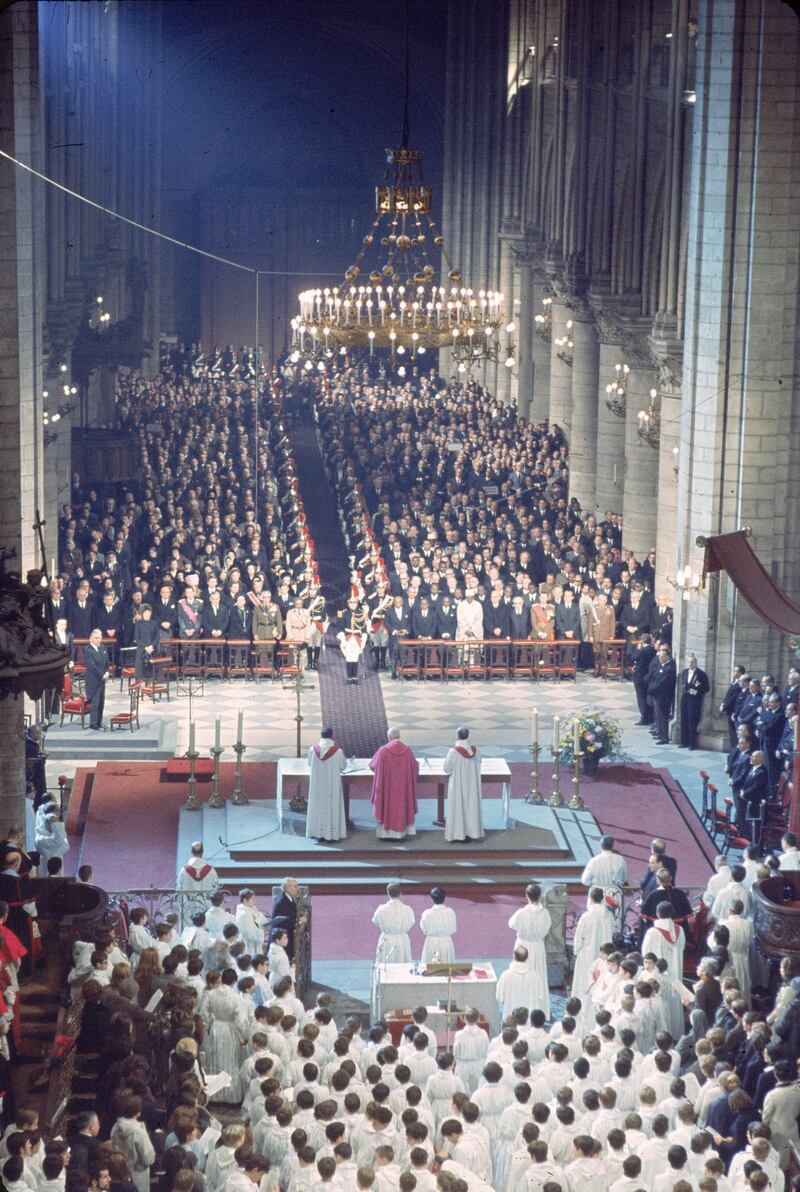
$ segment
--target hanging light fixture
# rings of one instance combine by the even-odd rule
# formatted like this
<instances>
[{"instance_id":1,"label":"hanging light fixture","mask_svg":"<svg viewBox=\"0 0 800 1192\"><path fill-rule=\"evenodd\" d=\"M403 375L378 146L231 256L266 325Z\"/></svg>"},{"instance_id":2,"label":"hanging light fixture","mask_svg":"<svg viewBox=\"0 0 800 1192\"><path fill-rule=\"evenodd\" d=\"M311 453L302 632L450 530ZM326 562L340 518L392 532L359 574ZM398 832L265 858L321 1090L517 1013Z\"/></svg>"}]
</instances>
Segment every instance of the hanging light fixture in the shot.
<instances>
[{"instance_id":1,"label":"hanging light fixture","mask_svg":"<svg viewBox=\"0 0 800 1192\"><path fill-rule=\"evenodd\" d=\"M639 410L637 431L640 438L649 444L653 448L657 447L660 441L660 429L661 421L660 414L655 407L655 402L657 398L657 390L653 388L650 392L650 401L647 411Z\"/></svg>"},{"instance_id":2,"label":"hanging light fixture","mask_svg":"<svg viewBox=\"0 0 800 1192\"><path fill-rule=\"evenodd\" d=\"M506 313L503 293L470 285L450 260L442 235L432 217L432 190L424 181L421 150L409 147L409 72L408 15L406 11L405 103L401 147L387 149L385 174L376 189L376 214L358 253L339 286L309 289L299 294L299 314L292 319L292 359L332 360L336 354L360 349L372 356L378 351L387 351L394 363L409 369L414 359L430 351L449 349L459 371L464 372L484 362L502 363L510 369L514 363L516 325ZM440 254L439 268L430 258L429 245Z\"/></svg>"},{"instance_id":3,"label":"hanging light fixture","mask_svg":"<svg viewBox=\"0 0 800 1192\"><path fill-rule=\"evenodd\" d=\"M615 368L615 380L606 385L606 405L610 412L618 417L625 418L627 402L627 379L630 369L628 365L623 363L616 363Z\"/></svg>"}]
</instances>

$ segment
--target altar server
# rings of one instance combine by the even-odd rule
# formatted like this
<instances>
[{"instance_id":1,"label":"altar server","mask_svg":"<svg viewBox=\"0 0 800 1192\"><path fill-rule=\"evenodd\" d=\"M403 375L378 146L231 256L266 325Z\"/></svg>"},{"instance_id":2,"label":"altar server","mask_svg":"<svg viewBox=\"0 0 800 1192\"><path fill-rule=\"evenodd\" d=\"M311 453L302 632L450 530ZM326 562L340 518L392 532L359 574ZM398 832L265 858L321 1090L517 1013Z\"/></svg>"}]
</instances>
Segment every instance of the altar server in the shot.
<instances>
[{"instance_id":1,"label":"altar server","mask_svg":"<svg viewBox=\"0 0 800 1192\"><path fill-rule=\"evenodd\" d=\"M605 898L604 892L598 885L590 888L588 909L582 914L577 923L573 940L575 960L572 984L572 994L584 1001L594 979L593 970L599 954L601 946L612 942L615 929L614 915Z\"/></svg>"},{"instance_id":2,"label":"altar server","mask_svg":"<svg viewBox=\"0 0 800 1192\"><path fill-rule=\"evenodd\" d=\"M183 925L188 925L193 914L204 912L210 907L210 896L219 888L219 879L216 869L204 859L204 850L202 842L196 840L191 846L190 858L177 875L176 890L186 896L180 899Z\"/></svg>"},{"instance_id":3,"label":"altar server","mask_svg":"<svg viewBox=\"0 0 800 1192\"><path fill-rule=\"evenodd\" d=\"M455 1059L455 1073L462 1081L467 1092L471 1094L477 1088L486 1059L489 1043L489 1034L479 1025L480 1017L479 1011L473 1008L467 1008L463 1015L465 1026L456 1032L453 1039L453 1055Z\"/></svg>"},{"instance_id":4,"label":"altar server","mask_svg":"<svg viewBox=\"0 0 800 1192\"><path fill-rule=\"evenodd\" d=\"M236 908L235 919L241 938L245 944L247 951L252 957L263 952L265 930L268 924L268 918L256 907L255 892L249 888L244 888L239 892L240 901Z\"/></svg>"},{"instance_id":5,"label":"altar server","mask_svg":"<svg viewBox=\"0 0 800 1192\"><path fill-rule=\"evenodd\" d=\"M527 904L515 912L509 920L508 926L516 932L515 950L518 945L524 945L532 993L532 1000L526 1004L530 1008L542 1009L548 1018L550 1011L545 940L551 926L551 920L548 910L541 904L541 887L535 883L530 883L525 889Z\"/></svg>"},{"instance_id":6,"label":"altar server","mask_svg":"<svg viewBox=\"0 0 800 1192\"><path fill-rule=\"evenodd\" d=\"M481 759L478 747L469 743L469 728L458 727L455 744L448 752L444 765L444 772L449 775L447 798L445 840L450 842L482 839L484 834L481 797Z\"/></svg>"},{"instance_id":7,"label":"altar server","mask_svg":"<svg viewBox=\"0 0 800 1192\"><path fill-rule=\"evenodd\" d=\"M343 785L341 775L347 766L343 751L334 742L332 728L322 728L320 741L308 750L309 778L306 837L331 841L340 840L346 836L346 826Z\"/></svg>"},{"instance_id":8,"label":"altar server","mask_svg":"<svg viewBox=\"0 0 800 1192\"><path fill-rule=\"evenodd\" d=\"M376 908L371 921L380 931L376 954L380 961L396 963L410 963L412 958L410 941L408 933L415 922L414 911L400 899L402 891L399 884L391 883L387 886L388 901Z\"/></svg>"},{"instance_id":9,"label":"altar server","mask_svg":"<svg viewBox=\"0 0 800 1192\"><path fill-rule=\"evenodd\" d=\"M527 948L519 942L514 949L512 962L499 978L496 989L496 996L500 1009L502 1019L508 1018L516 1009L525 1008L529 1010L540 1008L541 982L540 977L530 959ZM549 1015L549 1006L545 1013Z\"/></svg>"},{"instance_id":10,"label":"altar server","mask_svg":"<svg viewBox=\"0 0 800 1192\"><path fill-rule=\"evenodd\" d=\"M457 922L455 912L445 904L446 893L441 887L437 886L431 890L430 896L434 905L423 912L420 919L420 928L426 937L421 958L423 963L436 960L447 964L455 961L455 952L453 937L457 928Z\"/></svg>"}]
</instances>

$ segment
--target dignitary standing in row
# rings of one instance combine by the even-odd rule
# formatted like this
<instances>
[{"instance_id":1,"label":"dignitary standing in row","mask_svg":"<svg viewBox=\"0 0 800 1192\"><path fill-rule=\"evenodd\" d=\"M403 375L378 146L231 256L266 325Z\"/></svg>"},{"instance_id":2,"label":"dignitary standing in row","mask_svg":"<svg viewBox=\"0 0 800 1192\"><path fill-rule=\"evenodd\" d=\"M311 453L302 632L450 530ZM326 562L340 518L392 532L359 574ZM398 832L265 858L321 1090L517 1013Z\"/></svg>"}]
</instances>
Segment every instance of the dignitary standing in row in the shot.
<instances>
[{"instance_id":1,"label":"dignitary standing in row","mask_svg":"<svg viewBox=\"0 0 800 1192\"><path fill-rule=\"evenodd\" d=\"M445 841L458 842L483 839L484 833L481 794L481 760L478 748L469 743L469 728L458 727L455 743L448 752L444 764L444 771L449 776L447 795Z\"/></svg>"},{"instance_id":2,"label":"dignitary standing in row","mask_svg":"<svg viewBox=\"0 0 800 1192\"><path fill-rule=\"evenodd\" d=\"M416 784L419 770L418 763L412 750L400 740L400 729L389 728L387 743L378 749L369 763L374 775L371 794L371 801L377 823L376 834L379 839L402 839L416 834L415 817L417 810Z\"/></svg>"},{"instance_id":3,"label":"dignitary standing in row","mask_svg":"<svg viewBox=\"0 0 800 1192\"><path fill-rule=\"evenodd\" d=\"M347 763L343 751L335 744L333 730L329 728L323 728L319 742L308 750L309 780L306 833L306 837L326 841L335 841L344 838L347 832L342 775Z\"/></svg>"},{"instance_id":4,"label":"dignitary standing in row","mask_svg":"<svg viewBox=\"0 0 800 1192\"><path fill-rule=\"evenodd\" d=\"M704 697L710 689L707 673L698 667L697 659L694 654L689 654L686 667L681 674L680 695L680 747L695 750L697 746L697 739Z\"/></svg>"}]
</instances>

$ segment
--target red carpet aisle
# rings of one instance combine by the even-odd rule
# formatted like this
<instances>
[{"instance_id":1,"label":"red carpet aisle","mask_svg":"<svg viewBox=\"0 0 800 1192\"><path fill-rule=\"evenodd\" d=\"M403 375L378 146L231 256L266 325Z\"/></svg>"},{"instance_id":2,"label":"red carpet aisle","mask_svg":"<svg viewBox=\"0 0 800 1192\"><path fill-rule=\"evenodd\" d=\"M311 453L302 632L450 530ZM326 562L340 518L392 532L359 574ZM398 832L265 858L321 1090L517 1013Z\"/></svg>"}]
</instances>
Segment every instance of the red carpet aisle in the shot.
<instances>
[{"instance_id":1,"label":"red carpet aisle","mask_svg":"<svg viewBox=\"0 0 800 1192\"><path fill-rule=\"evenodd\" d=\"M348 757L370 757L386 741L387 723L380 682L368 651L364 655L366 669L358 685L347 685L345 663L335 638L335 622L328 634L326 647L321 654L318 673L323 720L334 730L335 738ZM334 496L327 481L313 423L307 421L293 426L290 432L309 528L314 539L322 589L328 603L328 613L333 622L345 606L349 590L349 572L347 548L340 529Z\"/></svg>"},{"instance_id":2,"label":"red carpet aisle","mask_svg":"<svg viewBox=\"0 0 800 1192\"><path fill-rule=\"evenodd\" d=\"M85 781L89 771L78 771L68 817L71 831L84 833L72 842L79 847L80 861L92 863L97 883L111 890L152 886L167 887L174 883L178 812L187 795L186 783L162 781L163 768L159 763L99 764L90 785ZM604 830L612 833L629 863L631 879L637 883L646 865L650 841L657 832L665 837L670 854L679 857L679 878L683 886L703 886L709 876L715 850L685 795L666 771L643 766L613 765L602 769L597 778L582 783L582 796ZM317 896L314 901L314 957L319 960L366 959L374 954L375 934L370 918L377 900L372 894ZM459 917L459 953L494 956L505 937L497 937L520 898L508 893L495 893L485 885L476 886L473 898L453 897L452 904ZM251 798L274 798L276 767L274 763L244 764L244 788ZM523 797L528 786L529 768L514 762L512 769L512 799ZM227 796L233 791L234 763L221 764L221 787ZM429 904L424 894L408 895L417 915ZM542 790L550 790L550 767L541 766ZM205 802L210 792L210 783L198 784L198 796ZM79 852L74 849L69 860L77 868ZM567 795L567 777L562 775L562 791ZM487 909L475 914L475 903Z\"/></svg>"}]
</instances>

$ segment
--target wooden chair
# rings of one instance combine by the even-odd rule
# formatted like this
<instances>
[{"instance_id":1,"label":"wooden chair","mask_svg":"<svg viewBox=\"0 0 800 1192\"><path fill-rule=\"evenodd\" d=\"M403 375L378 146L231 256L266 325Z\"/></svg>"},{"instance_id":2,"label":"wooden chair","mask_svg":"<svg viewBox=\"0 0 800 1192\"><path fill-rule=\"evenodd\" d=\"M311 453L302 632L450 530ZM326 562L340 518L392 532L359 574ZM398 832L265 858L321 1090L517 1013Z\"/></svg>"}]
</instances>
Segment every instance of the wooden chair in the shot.
<instances>
[{"instance_id":1,"label":"wooden chair","mask_svg":"<svg viewBox=\"0 0 800 1192\"><path fill-rule=\"evenodd\" d=\"M578 652L580 643L567 640L557 643L556 666L556 680L569 679L576 680L577 674L577 664Z\"/></svg>"},{"instance_id":2,"label":"wooden chair","mask_svg":"<svg viewBox=\"0 0 800 1192\"><path fill-rule=\"evenodd\" d=\"M745 836L740 835L733 815L734 801L732 797L724 797L724 802L723 837L720 850L722 854L727 854L731 848L742 849L748 845L751 841Z\"/></svg>"},{"instance_id":3,"label":"wooden chair","mask_svg":"<svg viewBox=\"0 0 800 1192\"><path fill-rule=\"evenodd\" d=\"M302 661L306 650L306 643L302 641L286 641L277 642L276 655L281 679L294 678L303 671Z\"/></svg>"},{"instance_id":4,"label":"wooden chair","mask_svg":"<svg viewBox=\"0 0 800 1192\"><path fill-rule=\"evenodd\" d=\"M226 650L226 644L224 640L215 639L207 641L205 645L204 670L204 675L206 679L213 677L221 679L225 678Z\"/></svg>"},{"instance_id":5,"label":"wooden chair","mask_svg":"<svg viewBox=\"0 0 800 1192\"><path fill-rule=\"evenodd\" d=\"M427 641L422 644L421 679L442 680L442 660L441 643L437 641Z\"/></svg>"},{"instance_id":6,"label":"wooden chair","mask_svg":"<svg viewBox=\"0 0 800 1192\"><path fill-rule=\"evenodd\" d=\"M204 678L204 646L202 642L189 640L183 640L180 645L179 678Z\"/></svg>"},{"instance_id":7,"label":"wooden chair","mask_svg":"<svg viewBox=\"0 0 800 1192\"><path fill-rule=\"evenodd\" d=\"M275 666L276 660L276 648L278 643L274 641L254 641L252 645L252 663L251 672L255 681L264 678L274 679L276 672Z\"/></svg>"},{"instance_id":8,"label":"wooden chair","mask_svg":"<svg viewBox=\"0 0 800 1192\"><path fill-rule=\"evenodd\" d=\"M150 674L141 685L141 694L155 702L165 696L167 701L170 702L170 684L169 669L172 659L167 656L151 657L150 661L151 669Z\"/></svg>"},{"instance_id":9,"label":"wooden chair","mask_svg":"<svg viewBox=\"0 0 800 1192\"><path fill-rule=\"evenodd\" d=\"M487 680L496 678L507 679L509 675L510 643L506 641L500 642L489 641L486 648L486 668L485 672Z\"/></svg>"},{"instance_id":10,"label":"wooden chair","mask_svg":"<svg viewBox=\"0 0 800 1192\"><path fill-rule=\"evenodd\" d=\"M442 662L441 667L443 681L464 680L464 669L461 646L449 641L443 641L441 653Z\"/></svg>"},{"instance_id":11,"label":"wooden chair","mask_svg":"<svg viewBox=\"0 0 800 1192\"><path fill-rule=\"evenodd\" d=\"M534 677L534 662L535 648L530 641L516 641L511 643L509 667L509 677L514 678L526 678L530 680Z\"/></svg>"},{"instance_id":12,"label":"wooden chair","mask_svg":"<svg viewBox=\"0 0 800 1192\"><path fill-rule=\"evenodd\" d=\"M117 728L128 727L132 733L140 728L139 721L140 686L131 685L129 689L130 706L128 711L114 714L110 719L110 732Z\"/></svg>"},{"instance_id":13,"label":"wooden chair","mask_svg":"<svg viewBox=\"0 0 800 1192\"><path fill-rule=\"evenodd\" d=\"M533 676L537 681L544 679L556 680L557 674L557 645L552 642L536 642L533 648L534 659Z\"/></svg>"},{"instance_id":14,"label":"wooden chair","mask_svg":"<svg viewBox=\"0 0 800 1192\"><path fill-rule=\"evenodd\" d=\"M464 681L475 680L485 681L487 677L486 654L486 647L488 643L470 641L461 643L463 670Z\"/></svg>"},{"instance_id":15,"label":"wooden chair","mask_svg":"<svg viewBox=\"0 0 800 1192\"><path fill-rule=\"evenodd\" d=\"M604 644L605 650L599 655L599 673L601 678L607 679L612 678L623 679L625 675L625 643L618 641L610 641Z\"/></svg>"},{"instance_id":16,"label":"wooden chair","mask_svg":"<svg viewBox=\"0 0 800 1192\"><path fill-rule=\"evenodd\" d=\"M122 691L125 680L127 680L129 688L135 677L135 668L134 661L136 650L136 646L130 646L119 648L119 690Z\"/></svg>"},{"instance_id":17,"label":"wooden chair","mask_svg":"<svg viewBox=\"0 0 800 1192\"><path fill-rule=\"evenodd\" d=\"M251 653L251 641L243 639L230 639L227 643L227 678L241 677L252 678Z\"/></svg>"},{"instance_id":18,"label":"wooden chair","mask_svg":"<svg viewBox=\"0 0 800 1192\"><path fill-rule=\"evenodd\" d=\"M73 680L70 672L66 672L64 676L61 703L61 715L60 724L63 725L65 716L70 716L70 724L76 715L80 716L82 730L85 726L85 718L89 711L89 701L81 694L75 693L73 689Z\"/></svg>"},{"instance_id":19,"label":"wooden chair","mask_svg":"<svg viewBox=\"0 0 800 1192\"><path fill-rule=\"evenodd\" d=\"M404 679L420 680L424 651L424 646L422 642L405 640L399 642L398 647L397 672L398 676Z\"/></svg>"}]
</instances>

